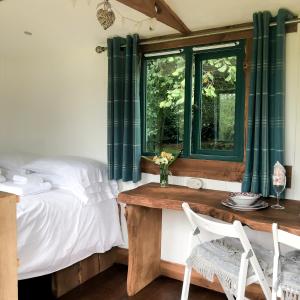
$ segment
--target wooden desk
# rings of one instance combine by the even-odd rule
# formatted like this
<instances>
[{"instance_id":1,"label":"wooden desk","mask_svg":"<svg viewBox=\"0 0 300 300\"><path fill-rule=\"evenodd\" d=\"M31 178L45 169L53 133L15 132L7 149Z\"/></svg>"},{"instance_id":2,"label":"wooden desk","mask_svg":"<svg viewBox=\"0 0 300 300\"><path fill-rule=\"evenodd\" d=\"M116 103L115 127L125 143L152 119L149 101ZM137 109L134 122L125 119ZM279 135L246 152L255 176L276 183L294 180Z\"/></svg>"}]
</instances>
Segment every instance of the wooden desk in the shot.
<instances>
[{"instance_id":1,"label":"wooden desk","mask_svg":"<svg viewBox=\"0 0 300 300\"><path fill-rule=\"evenodd\" d=\"M192 209L197 212L203 214L228 222L232 222L238 220L255 230L271 232L271 227L273 222L277 222L282 229L300 236L300 202L292 200L284 201L285 210L275 210L270 208L263 210L252 212L240 212L234 211L221 205L221 200L226 199L230 193L226 192L209 190L195 190L181 186L171 185L166 188L160 188L158 183L150 183L129 191L123 192L119 194L118 201L126 204L126 212L128 231L129 254L128 267L127 290L129 296L134 295L156 278L161 275L160 264L161 266L161 237L162 209L182 210L181 206L183 202L188 202ZM276 201L268 197L267 201L271 204Z\"/></svg>"},{"instance_id":2,"label":"wooden desk","mask_svg":"<svg viewBox=\"0 0 300 300\"><path fill-rule=\"evenodd\" d=\"M17 196L5 193L0 192L0 300L17 300L18 298L17 264L17 238L16 215L16 204L18 200Z\"/></svg>"}]
</instances>

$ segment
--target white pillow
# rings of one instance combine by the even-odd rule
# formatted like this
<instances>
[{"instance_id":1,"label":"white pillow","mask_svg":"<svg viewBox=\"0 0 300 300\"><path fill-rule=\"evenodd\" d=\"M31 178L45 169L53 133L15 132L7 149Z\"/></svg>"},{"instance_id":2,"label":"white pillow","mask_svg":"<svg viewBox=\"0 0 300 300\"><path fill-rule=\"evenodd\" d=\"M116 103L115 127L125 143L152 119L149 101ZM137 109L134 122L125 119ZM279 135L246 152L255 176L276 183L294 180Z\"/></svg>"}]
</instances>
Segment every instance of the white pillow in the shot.
<instances>
[{"instance_id":1,"label":"white pillow","mask_svg":"<svg viewBox=\"0 0 300 300\"><path fill-rule=\"evenodd\" d=\"M31 171L23 169L14 170L2 169L2 175L6 177L6 179L11 180L13 180L13 178L15 175L26 176L27 176L32 173Z\"/></svg>"},{"instance_id":2,"label":"white pillow","mask_svg":"<svg viewBox=\"0 0 300 300\"><path fill-rule=\"evenodd\" d=\"M107 199L115 199L118 194L118 186L116 181L109 181L104 177L102 182L94 183L84 189L81 185L76 184L72 181L68 180L65 178L58 175L34 173L45 180L44 181L51 183L53 187L67 190L71 192L80 199L83 203L94 202L100 202Z\"/></svg>"},{"instance_id":3,"label":"white pillow","mask_svg":"<svg viewBox=\"0 0 300 300\"><path fill-rule=\"evenodd\" d=\"M25 174L24 170L22 170L22 167L33 160L38 158L38 156L30 153L0 153L0 168L11 171L19 171L20 175L21 173Z\"/></svg>"},{"instance_id":4,"label":"white pillow","mask_svg":"<svg viewBox=\"0 0 300 300\"><path fill-rule=\"evenodd\" d=\"M56 175L71 181L80 185L84 187L84 188L96 182L102 182L102 171L106 168L105 164L95 160L84 158L67 156L65 157L47 157L38 159L26 164L23 168L30 171L43 174Z\"/></svg>"},{"instance_id":5,"label":"white pillow","mask_svg":"<svg viewBox=\"0 0 300 300\"><path fill-rule=\"evenodd\" d=\"M24 169L29 170L36 173L47 181L53 184L54 187L70 190L85 203L87 203L89 199L86 189L95 184L103 182L103 178L107 177L107 166L104 164L98 161L90 159L77 157L49 157L45 158L41 158L30 163L24 166ZM98 192L98 190L92 191L90 192Z\"/></svg>"},{"instance_id":6,"label":"white pillow","mask_svg":"<svg viewBox=\"0 0 300 300\"><path fill-rule=\"evenodd\" d=\"M87 198L89 203L102 202L102 201L116 199L116 198L118 194L117 188L116 190L114 186L114 181L110 181L106 183L99 183L99 184L101 187L99 191L98 192L90 193L86 193Z\"/></svg>"}]
</instances>

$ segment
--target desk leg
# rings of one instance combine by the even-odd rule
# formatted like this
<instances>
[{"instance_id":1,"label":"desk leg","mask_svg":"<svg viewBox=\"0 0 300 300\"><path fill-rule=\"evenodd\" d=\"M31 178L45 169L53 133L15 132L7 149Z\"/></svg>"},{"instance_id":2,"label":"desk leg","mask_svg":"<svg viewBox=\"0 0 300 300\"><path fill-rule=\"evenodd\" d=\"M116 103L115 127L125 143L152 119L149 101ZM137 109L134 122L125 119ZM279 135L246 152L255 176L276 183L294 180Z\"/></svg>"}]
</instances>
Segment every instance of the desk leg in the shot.
<instances>
[{"instance_id":1,"label":"desk leg","mask_svg":"<svg viewBox=\"0 0 300 300\"><path fill-rule=\"evenodd\" d=\"M162 213L161 209L156 209L131 205L127 205L126 210L128 233L129 254L128 263L127 292L129 296L133 296L150 283L160 275L161 245L161 235Z\"/></svg>"}]
</instances>

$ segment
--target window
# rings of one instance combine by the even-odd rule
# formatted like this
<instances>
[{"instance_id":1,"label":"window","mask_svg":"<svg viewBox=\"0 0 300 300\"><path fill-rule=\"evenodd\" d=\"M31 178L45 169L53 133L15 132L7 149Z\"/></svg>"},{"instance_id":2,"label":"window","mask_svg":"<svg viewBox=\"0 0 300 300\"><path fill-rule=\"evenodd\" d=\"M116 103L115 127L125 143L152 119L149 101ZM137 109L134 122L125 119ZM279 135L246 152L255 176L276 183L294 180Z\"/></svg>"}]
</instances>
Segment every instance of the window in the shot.
<instances>
[{"instance_id":1,"label":"window","mask_svg":"<svg viewBox=\"0 0 300 300\"><path fill-rule=\"evenodd\" d=\"M182 149L183 145L184 131L184 100L185 78L185 58L183 54L172 54L167 56L146 58L144 62L145 68L145 79L144 83L145 87L145 114L144 153L152 154L161 149L165 149L171 151L175 149Z\"/></svg>"},{"instance_id":2,"label":"window","mask_svg":"<svg viewBox=\"0 0 300 300\"><path fill-rule=\"evenodd\" d=\"M143 96L144 102L143 109L143 151L145 155L150 155L163 150L174 152L179 149L183 149L184 157L191 158L237 161L243 161L244 143L243 135L244 127L244 74L243 70L244 50L244 43L241 41L234 44L224 45L217 47L187 48L166 53L146 55L144 59L143 86Z\"/></svg>"}]
</instances>

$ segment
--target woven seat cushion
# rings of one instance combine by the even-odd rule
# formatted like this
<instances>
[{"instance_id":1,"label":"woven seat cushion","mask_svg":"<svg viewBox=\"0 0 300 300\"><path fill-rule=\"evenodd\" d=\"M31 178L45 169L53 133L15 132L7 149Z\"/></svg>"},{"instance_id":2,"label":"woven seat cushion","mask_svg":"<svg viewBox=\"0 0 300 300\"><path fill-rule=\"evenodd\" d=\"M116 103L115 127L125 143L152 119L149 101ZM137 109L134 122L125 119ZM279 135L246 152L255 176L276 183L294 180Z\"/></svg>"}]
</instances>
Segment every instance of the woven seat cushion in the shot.
<instances>
[{"instance_id":1,"label":"woven seat cushion","mask_svg":"<svg viewBox=\"0 0 300 300\"><path fill-rule=\"evenodd\" d=\"M238 239L227 237L203 243L196 246L187 260L187 265L191 267L204 276L208 281L213 281L215 274L222 282L223 286L232 293L236 294L240 266L241 256L244 251L243 247ZM272 263L273 255L272 251L267 250L253 243L252 245L253 249L262 269L266 275L266 277L270 277L272 273ZM254 271L250 263L249 265L248 272L248 277L254 275Z\"/></svg>"},{"instance_id":2,"label":"woven seat cushion","mask_svg":"<svg viewBox=\"0 0 300 300\"><path fill-rule=\"evenodd\" d=\"M293 251L289 252L285 255L280 257L280 270L279 281L283 290L284 290L295 295L299 295L300 297L300 252L299 250L297 251ZM293 299L295 298L290 298Z\"/></svg>"}]
</instances>

